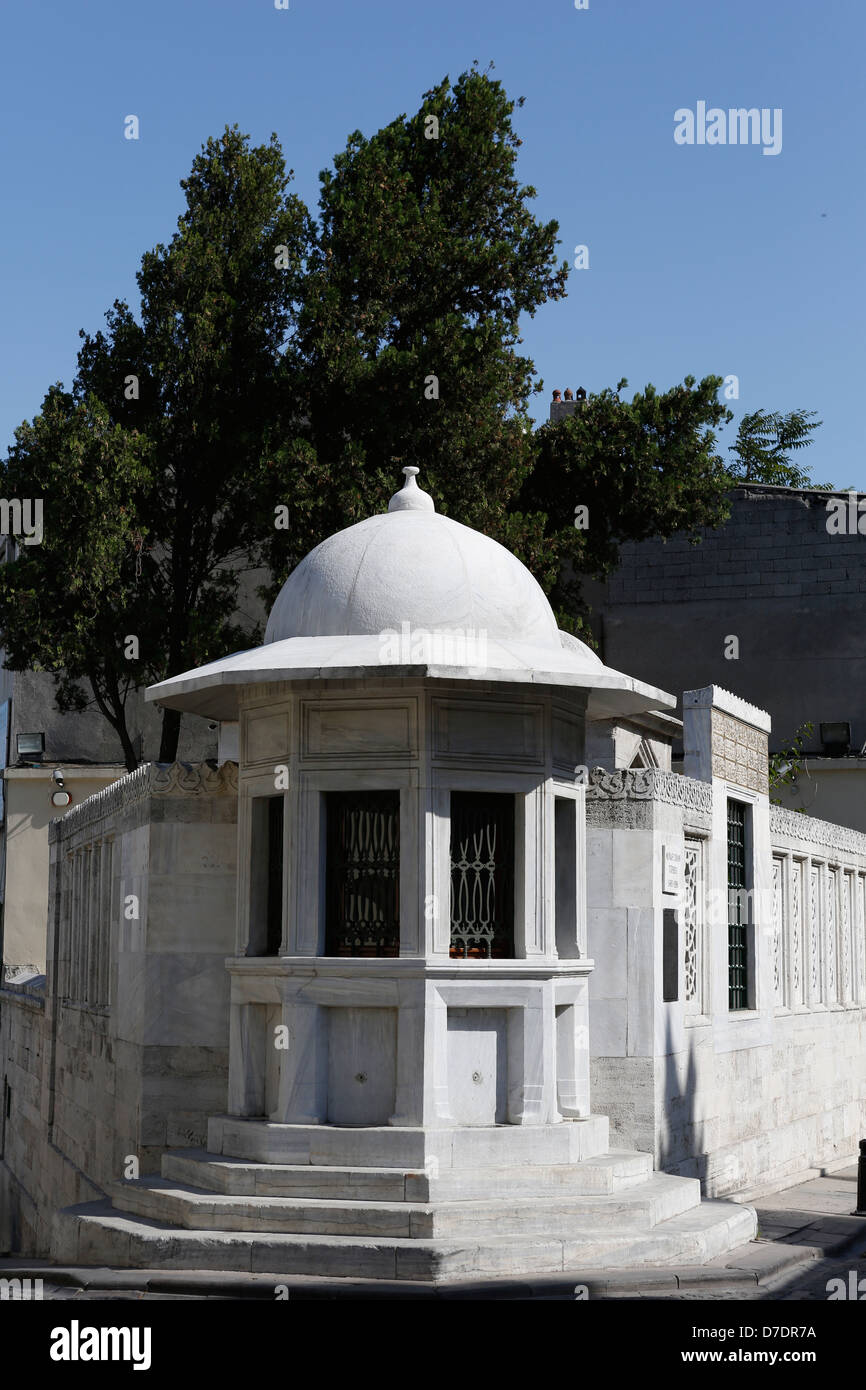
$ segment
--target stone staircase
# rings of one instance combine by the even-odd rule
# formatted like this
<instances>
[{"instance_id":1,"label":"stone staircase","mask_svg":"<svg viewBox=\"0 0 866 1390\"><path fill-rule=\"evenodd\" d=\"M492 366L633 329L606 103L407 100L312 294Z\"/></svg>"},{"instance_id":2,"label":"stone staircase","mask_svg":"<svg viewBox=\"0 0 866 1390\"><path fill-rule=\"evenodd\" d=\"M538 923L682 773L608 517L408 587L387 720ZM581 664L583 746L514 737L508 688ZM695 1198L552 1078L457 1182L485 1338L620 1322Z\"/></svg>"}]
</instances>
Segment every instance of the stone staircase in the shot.
<instances>
[{"instance_id":1,"label":"stone staircase","mask_svg":"<svg viewBox=\"0 0 866 1390\"><path fill-rule=\"evenodd\" d=\"M650 1154L608 1150L607 1118L595 1116L552 1126L438 1130L287 1125L219 1116L210 1121L207 1150L166 1151L160 1175L109 1185L105 1201L67 1208L56 1215L52 1256L60 1262L135 1268L214 1269L361 1279L433 1281L454 1278L564 1272L633 1264L701 1263L754 1238L756 1221L753 1209L728 1201L701 1202L699 1181L653 1172Z\"/></svg>"}]
</instances>

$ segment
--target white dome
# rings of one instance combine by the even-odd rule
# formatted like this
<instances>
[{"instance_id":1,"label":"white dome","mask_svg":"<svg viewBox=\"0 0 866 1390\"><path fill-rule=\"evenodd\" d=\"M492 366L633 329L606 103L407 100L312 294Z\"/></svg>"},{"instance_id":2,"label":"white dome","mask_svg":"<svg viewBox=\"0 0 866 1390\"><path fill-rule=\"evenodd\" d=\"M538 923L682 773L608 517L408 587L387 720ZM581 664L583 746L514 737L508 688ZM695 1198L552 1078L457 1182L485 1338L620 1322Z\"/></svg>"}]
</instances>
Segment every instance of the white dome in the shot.
<instances>
[{"instance_id":1,"label":"white dome","mask_svg":"<svg viewBox=\"0 0 866 1390\"><path fill-rule=\"evenodd\" d=\"M436 513L432 499L415 484L416 468L404 468L407 483L391 500L387 514L375 516L330 537L309 554L286 581L270 614L263 646L228 656L149 687L147 699L214 719L236 721L244 688L273 682L381 679L479 680L519 688L535 685L583 691L590 719L676 707L674 696L603 665L598 655L578 639L557 630L555 616L540 586L517 558L491 538Z\"/></svg>"},{"instance_id":2,"label":"white dome","mask_svg":"<svg viewBox=\"0 0 866 1390\"><path fill-rule=\"evenodd\" d=\"M561 637L552 608L537 581L512 553L487 536L435 512L432 500L415 485L414 472L407 469L407 484L393 499L388 513L377 515L331 536L306 556L286 581L272 609L265 633L265 644L301 637L366 636L396 631L408 622L412 630L484 632L489 640L514 641L562 651Z\"/></svg>"}]
</instances>

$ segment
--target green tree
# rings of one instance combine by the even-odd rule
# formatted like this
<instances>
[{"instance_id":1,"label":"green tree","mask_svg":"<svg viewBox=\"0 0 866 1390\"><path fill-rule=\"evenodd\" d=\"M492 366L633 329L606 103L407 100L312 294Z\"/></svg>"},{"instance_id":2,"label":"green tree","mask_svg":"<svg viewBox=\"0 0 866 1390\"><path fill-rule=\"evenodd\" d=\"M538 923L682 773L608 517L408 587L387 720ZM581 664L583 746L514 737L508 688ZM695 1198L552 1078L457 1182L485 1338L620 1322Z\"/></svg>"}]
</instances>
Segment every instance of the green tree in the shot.
<instances>
[{"instance_id":1,"label":"green tree","mask_svg":"<svg viewBox=\"0 0 866 1390\"><path fill-rule=\"evenodd\" d=\"M501 539L515 529L508 511L532 465L534 449L526 406L536 385L534 363L519 353L521 316L564 294L568 269L556 261L557 223L537 221L529 208L536 189L521 185L515 173L519 140L511 123L515 106L499 82L473 68L452 84L446 79L426 94L415 115L402 115L368 139L356 130L330 170L322 171L319 225L304 287L296 345L303 364L305 442L317 459L327 487L314 498L296 474L304 469L296 438L279 457L282 466L290 453L303 532L275 536L270 555L276 588L293 562L315 541L385 505L399 479L399 464L418 464L440 510Z\"/></svg>"},{"instance_id":2,"label":"green tree","mask_svg":"<svg viewBox=\"0 0 866 1390\"><path fill-rule=\"evenodd\" d=\"M84 334L74 386L20 432L7 467L6 492L30 497L36 484L70 504L49 507L53 541L87 567L90 553L76 549L75 473L64 485L39 438L50 435L57 458L80 453L100 499L99 541L114 565L94 563L84 584L91 620L79 623L75 598L43 545L10 567L0 591L0 623L15 661L59 672L65 698L85 699L83 681L97 692L131 760L124 718L130 680L154 682L259 640L257 629L234 622L239 572L266 562L273 578L267 598L302 556L330 533L383 507L398 483L400 463L418 463L440 510L501 540L528 564L574 628L580 599L575 570L602 572L614 562L620 541L712 524L724 514L722 494L730 481L714 451L713 429L730 415L717 399L720 377L620 400L619 389L594 395L574 418L533 432L528 402L543 386L521 348L520 319L565 294L568 266L557 262L557 223L537 221L529 207L536 190L518 182L514 107L499 82L476 68L425 93L420 109L367 138L355 131L322 180L318 223L292 193L277 137L256 148L234 127L206 143L182 185L187 203L172 241L144 255L138 277L141 312L115 301L104 332ZM120 462L115 484L99 472L99 451L88 453L87 430L113 447ZM180 714L165 711L159 758L176 757ZM16 624L15 603L23 592L38 598L45 621ZM123 634L141 636L138 666L116 665ZM591 509L587 531L573 525L578 503ZM273 526L277 505L289 508L288 528Z\"/></svg>"},{"instance_id":3,"label":"green tree","mask_svg":"<svg viewBox=\"0 0 866 1390\"><path fill-rule=\"evenodd\" d=\"M89 701L85 690L119 737L128 770L138 765L126 721L128 696L148 674L147 662L127 655L126 634L135 633L145 652L154 645L153 621L139 573L145 538L137 503L150 471L150 446L145 436L111 423L106 409L93 396L78 402L58 385L50 388L36 421L21 426L3 469L4 495L38 499L43 505L43 537L40 544L21 544L16 562L0 566L0 610L7 664L11 669L33 668L53 674L59 710L83 710Z\"/></svg>"},{"instance_id":4,"label":"green tree","mask_svg":"<svg viewBox=\"0 0 866 1390\"><path fill-rule=\"evenodd\" d=\"M809 471L797 465L791 455L811 444L813 433L823 422L814 418L817 411L794 410L786 413L759 410L742 415L735 440L728 450L735 456L728 467L731 479L798 488L813 486Z\"/></svg>"},{"instance_id":5,"label":"green tree","mask_svg":"<svg viewBox=\"0 0 866 1390\"><path fill-rule=\"evenodd\" d=\"M769 756L768 778L771 804L782 805L781 797L775 794L783 787L791 786L799 790L799 779L805 769L804 745L813 733L813 723L808 721L799 727L790 740L777 752ZM805 808L799 806L798 811L803 812Z\"/></svg>"},{"instance_id":6,"label":"green tree","mask_svg":"<svg viewBox=\"0 0 866 1390\"><path fill-rule=\"evenodd\" d=\"M718 525L728 514L726 495L731 483L716 449L715 429L732 417L718 398L722 377L707 377L698 384L691 375L681 384L659 394L651 384L628 401L619 395L628 382L587 397L569 417L542 426L534 436L538 459L518 499L523 514L543 518L543 530L536 542L536 574L548 589L562 626L588 637L579 576L602 577L616 565L621 542L684 532L697 540L697 528Z\"/></svg>"},{"instance_id":7,"label":"green tree","mask_svg":"<svg viewBox=\"0 0 866 1390\"><path fill-rule=\"evenodd\" d=\"M10 569L0 597L0 619L11 661L67 672L60 685L62 699L84 699L69 683L85 672L102 710L102 665L109 683L120 634L138 634L142 659L137 667L121 668L151 682L197 665L256 638L233 623L240 571L257 564L274 517L272 508L279 485L266 458L269 442L290 430L298 405L291 392L292 338L311 230L307 209L287 188L290 180L277 139L255 148L235 127L208 141L182 184L187 203L172 241L144 255L137 279L141 295L140 317L119 300L107 315L107 332L84 334L72 395L52 400L48 414L19 430L4 484L30 495L37 484L43 488L50 519L51 542L31 549ZM142 463L132 494L123 475L92 522L118 567L124 545L129 551L128 514L134 506L136 527L149 546L134 593L99 567L73 584L50 562L54 545L78 556L77 529L90 504L71 493L40 442L50 435L59 453L86 449L80 430L89 413L103 422L120 450L130 447ZM27 583L53 622L26 626L15 607L18 583ZM104 712L116 728L128 762L132 757L123 700L113 686ZM181 714L165 710L159 758L168 762L176 756ZM92 594L89 606L81 610L81 584ZM93 483L82 467L81 489Z\"/></svg>"}]
</instances>

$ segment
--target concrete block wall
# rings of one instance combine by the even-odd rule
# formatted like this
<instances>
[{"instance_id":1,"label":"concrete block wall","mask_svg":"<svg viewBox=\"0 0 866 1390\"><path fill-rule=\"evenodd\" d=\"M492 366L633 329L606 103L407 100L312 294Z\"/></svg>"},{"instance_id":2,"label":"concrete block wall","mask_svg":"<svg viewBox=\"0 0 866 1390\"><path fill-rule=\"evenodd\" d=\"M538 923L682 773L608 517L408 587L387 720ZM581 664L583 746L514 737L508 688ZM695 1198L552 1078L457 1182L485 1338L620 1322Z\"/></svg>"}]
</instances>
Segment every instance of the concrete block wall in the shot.
<instances>
[{"instance_id":1,"label":"concrete block wall","mask_svg":"<svg viewBox=\"0 0 866 1390\"><path fill-rule=\"evenodd\" d=\"M866 740L866 710L853 694L866 686L866 651L862 639L866 586L866 534L836 534L828 529L828 502L848 495L746 484L731 492L731 517L721 528L700 530L700 544L692 545L684 535L623 545L619 567L604 585L587 585L603 660L608 664L672 691L717 683L770 712L773 723L771 750L779 749L806 720L815 725L807 750L820 753L819 723L845 719L852 724L852 746L858 750ZM815 814L836 818L828 800ZM732 659L729 637L738 639L738 654Z\"/></svg>"},{"instance_id":2,"label":"concrete block wall","mask_svg":"<svg viewBox=\"0 0 866 1390\"><path fill-rule=\"evenodd\" d=\"M681 602L687 599L689 589L700 589L702 599L764 598L866 593L866 574L863 569L863 537L828 531L828 500L848 495L752 484L735 489L731 496L731 517L720 529L700 528L700 544L694 545L682 534L665 541L655 539L623 545L621 562L610 583L610 600L615 603Z\"/></svg>"}]
</instances>

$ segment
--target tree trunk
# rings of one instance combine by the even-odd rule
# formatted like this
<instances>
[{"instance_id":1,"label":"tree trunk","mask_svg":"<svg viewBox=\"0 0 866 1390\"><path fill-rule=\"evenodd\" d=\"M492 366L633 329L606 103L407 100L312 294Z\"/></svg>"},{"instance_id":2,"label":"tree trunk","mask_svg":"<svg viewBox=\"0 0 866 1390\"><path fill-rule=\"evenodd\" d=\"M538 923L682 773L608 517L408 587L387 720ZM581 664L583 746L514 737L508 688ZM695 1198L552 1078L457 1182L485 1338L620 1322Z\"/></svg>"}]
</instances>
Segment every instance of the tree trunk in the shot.
<instances>
[{"instance_id":1,"label":"tree trunk","mask_svg":"<svg viewBox=\"0 0 866 1390\"><path fill-rule=\"evenodd\" d=\"M101 694L94 679L90 677L90 683L97 706L118 736L123 752L125 765L128 772L134 772L140 764L126 722L125 707L118 699L110 701Z\"/></svg>"},{"instance_id":2,"label":"tree trunk","mask_svg":"<svg viewBox=\"0 0 866 1390\"><path fill-rule=\"evenodd\" d=\"M128 772L135 771L139 765L139 760L137 756L125 722L125 719L116 728L124 754L125 765Z\"/></svg>"},{"instance_id":3,"label":"tree trunk","mask_svg":"<svg viewBox=\"0 0 866 1390\"><path fill-rule=\"evenodd\" d=\"M181 711L164 708L163 712L161 741L158 761L170 763L176 761L181 722Z\"/></svg>"}]
</instances>

